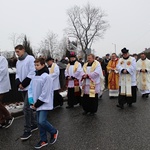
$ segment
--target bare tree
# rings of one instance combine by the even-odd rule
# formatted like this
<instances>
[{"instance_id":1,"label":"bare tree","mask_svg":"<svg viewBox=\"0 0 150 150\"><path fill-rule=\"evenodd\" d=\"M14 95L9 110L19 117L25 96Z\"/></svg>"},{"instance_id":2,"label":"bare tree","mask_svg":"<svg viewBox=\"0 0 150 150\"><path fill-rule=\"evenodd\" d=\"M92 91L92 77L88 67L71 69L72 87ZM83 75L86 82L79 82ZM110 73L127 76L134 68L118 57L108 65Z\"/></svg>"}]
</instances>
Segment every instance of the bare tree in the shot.
<instances>
[{"instance_id":1,"label":"bare tree","mask_svg":"<svg viewBox=\"0 0 150 150\"><path fill-rule=\"evenodd\" d=\"M64 56L66 56L67 48L67 43L68 41L67 37L64 37L60 40L59 45L59 54L56 56L60 59Z\"/></svg>"},{"instance_id":2,"label":"bare tree","mask_svg":"<svg viewBox=\"0 0 150 150\"><path fill-rule=\"evenodd\" d=\"M23 42L23 40L25 35L23 33L19 35L16 33L12 33L9 38L12 42L13 48L13 50L15 46L19 44L22 44ZM14 50L13 55L12 57L16 58L15 52Z\"/></svg>"},{"instance_id":3,"label":"bare tree","mask_svg":"<svg viewBox=\"0 0 150 150\"><path fill-rule=\"evenodd\" d=\"M51 58L52 57L55 57L56 54L58 49L58 39L57 41L58 35L52 32L48 32L45 40L45 43L50 53Z\"/></svg>"},{"instance_id":4,"label":"bare tree","mask_svg":"<svg viewBox=\"0 0 150 150\"><path fill-rule=\"evenodd\" d=\"M16 33L12 33L9 38L12 42L13 46L13 49L16 45L21 44L22 44L24 39L24 35L25 36L23 33L19 35Z\"/></svg>"},{"instance_id":5,"label":"bare tree","mask_svg":"<svg viewBox=\"0 0 150 150\"><path fill-rule=\"evenodd\" d=\"M41 41L40 46L40 50L45 57L49 57L50 56L54 58L56 57L57 53L59 53L58 50L58 43L57 36L58 38L57 34L54 33L49 31L44 39L44 40Z\"/></svg>"},{"instance_id":6,"label":"bare tree","mask_svg":"<svg viewBox=\"0 0 150 150\"><path fill-rule=\"evenodd\" d=\"M86 5L81 8L79 6L75 6L67 11L68 19L68 28L66 29L68 36L77 39L78 43L80 44L81 48L85 55L85 59L87 54L86 51L87 49L91 48L92 45L94 41L100 38L102 38L105 32L109 26L108 22L105 20L106 14L99 8L97 8L89 4Z\"/></svg>"}]
</instances>

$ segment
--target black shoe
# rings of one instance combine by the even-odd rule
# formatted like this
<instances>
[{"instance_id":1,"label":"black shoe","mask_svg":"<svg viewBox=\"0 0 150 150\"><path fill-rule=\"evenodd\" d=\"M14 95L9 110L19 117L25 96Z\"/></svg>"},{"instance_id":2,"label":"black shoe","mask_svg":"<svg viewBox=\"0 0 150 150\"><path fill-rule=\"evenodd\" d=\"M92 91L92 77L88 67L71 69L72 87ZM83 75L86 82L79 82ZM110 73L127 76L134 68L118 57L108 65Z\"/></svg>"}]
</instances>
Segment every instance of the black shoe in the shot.
<instances>
[{"instance_id":1,"label":"black shoe","mask_svg":"<svg viewBox=\"0 0 150 150\"><path fill-rule=\"evenodd\" d=\"M4 125L0 124L0 128L3 128Z\"/></svg>"},{"instance_id":2,"label":"black shoe","mask_svg":"<svg viewBox=\"0 0 150 150\"><path fill-rule=\"evenodd\" d=\"M130 103L126 105L130 106L128 107L132 107L132 103Z\"/></svg>"},{"instance_id":3,"label":"black shoe","mask_svg":"<svg viewBox=\"0 0 150 150\"><path fill-rule=\"evenodd\" d=\"M38 126L36 125L32 126L31 127L31 132L36 131L38 128Z\"/></svg>"},{"instance_id":4,"label":"black shoe","mask_svg":"<svg viewBox=\"0 0 150 150\"><path fill-rule=\"evenodd\" d=\"M146 97L145 96L145 94L142 94L142 98Z\"/></svg>"},{"instance_id":5,"label":"black shoe","mask_svg":"<svg viewBox=\"0 0 150 150\"><path fill-rule=\"evenodd\" d=\"M100 95L98 99L101 99L102 97L102 95Z\"/></svg>"},{"instance_id":6,"label":"black shoe","mask_svg":"<svg viewBox=\"0 0 150 150\"><path fill-rule=\"evenodd\" d=\"M75 106L66 106L67 109L73 108Z\"/></svg>"},{"instance_id":7,"label":"black shoe","mask_svg":"<svg viewBox=\"0 0 150 150\"><path fill-rule=\"evenodd\" d=\"M19 138L22 140L27 140L32 136L31 132L24 132L24 134Z\"/></svg>"},{"instance_id":8,"label":"black shoe","mask_svg":"<svg viewBox=\"0 0 150 150\"><path fill-rule=\"evenodd\" d=\"M124 109L124 106L122 105L115 105L118 107L122 109Z\"/></svg>"},{"instance_id":9,"label":"black shoe","mask_svg":"<svg viewBox=\"0 0 150 150\"><path fill-rule=\"evenodd\" d=\"M115 97L113 96L108 97L111 99L112 99Z\"/></svg>"},{"instance_id":10,"label":"black shoe","mask_svg":"<svg viewBox=\"0 0 150 150\"><path fill-rule=\"evenodd\" d=\"M63 102L62 104L61 102L60 107L63 106Z\"/></svg>"},{"instance_id":11,"label":"black shoe","mask_svg":"<svg viewBox=\"0 0 150 150\"><path fill-rule=\"evenodd\" d=\"M89 113L85 111L81 114L83 115L87 115Z\"/></svg>"},{"instance_id":12,"label":"black shoe","mask_svg":"<svg viewBox=\"0 0 150 150\"><path fill-rule=\"evenodd\" d=\"M90 116L94 116L96 114L91 112L90 111Z\"/></svg>"},{"instance_id":13,"label":"black shoe","mask_svg":"<svg viewBox=\"0 0 150 150\"><path fill-rule=\"evenodd\" d=\"M14 117L13 117L10 119L6 120L5 128L9 128L12 124L14 120Z\"/></svg>"},{"instance_id":14,"label":"black shoe","mask_svg":"<svg viewBox=\"0 0 150 150\"><path fill-rule=\"evenodd\" d=\"M5 123L1 123L0 126L0 128L5 128L6 124Z\"/></svg>"},{"instance_id":15,"label":"black shoe","mask_svg":"<svg viewBox=\"0 0 150 150\"><path fill-rule=\"evenodd\" d=\"M57 140L58 136L58 129L55 134L52 135L50 140L50 144L54 144Z\"/></svg>"},{"instance_id":16,"label":"black shoe","mask_svg":"<svg viewBox=\"0 0 150 150\"><path fill-rule=\"evenodd\" d=\"M35 147L33 148L38 149L39 149L49 144L48 143L47 141L39 141Z\"/></svg>"},{"instance_id":17,"label":"black shoe","mask_svg":"<svg viewBox=\"0 0 150 150\"><path fill-rule=\"evenodd\" d=\"M149 96L149 94L145 94L145 97L148 98Z\"/></svg>"}]
</instances>

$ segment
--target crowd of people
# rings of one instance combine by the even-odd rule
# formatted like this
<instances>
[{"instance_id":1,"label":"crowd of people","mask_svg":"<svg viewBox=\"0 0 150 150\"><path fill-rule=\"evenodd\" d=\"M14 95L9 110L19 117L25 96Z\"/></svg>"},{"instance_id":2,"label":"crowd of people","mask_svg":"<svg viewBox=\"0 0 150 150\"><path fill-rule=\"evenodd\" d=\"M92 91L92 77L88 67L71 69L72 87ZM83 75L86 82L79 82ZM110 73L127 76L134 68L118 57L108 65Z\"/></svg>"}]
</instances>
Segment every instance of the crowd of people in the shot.
<instances>
[{"instance_id":1,"label":"crowd of people","mask_svg":"<svg viewBox=\"0 0 150 150\"><path fill-rule=\"evenodd\" d=\"M129 54L129 50L124 47L121 51L123 56L119 59L115 53L111 54L107 54L103 62L99 57L95 57L92 53L87 56L87 62L83 63L81 59L77 60L76 52L70 52L68 61L65 57L62 61L64 61L66 65L65 73L64 74L66 82L67 92L67 109L73 109L75 105L80 105L83 110L83 115L89 115L94 116L98 109L98 100L102 95L103 90L108 88L109 92L109 98L111 99L117 97L118 101L117 107L123 110L126 103L130 107L132 107L132 104L136 102L137 96L137 88L141 93L143 98L148 98L150 91L150 60L145 57L147 56L143 53L139 56L141 57L137 62L137 59ZM15 51L18 57L16 65L16 85L21 93L24 101L24 117L25 121L23 133L20 138L22 140L28 140L32 136L32 132L39 129L40 136L40 140L35 146L36 149L39 149L48 144L47 131L51 136L49 144L53 144L56 142L58 135L58 130L50 124L47 118L48 112L49 110L53 110L56 106L63 106L63 98L60 94L60 85L59 76L60 74L59 63L54 62L54 59L50 57L45 60L45 59L41 57L36 59L32 56L27 54L23 46L18 44L15 48ZM0 96L0 102L5 94L7 92L11 89L10 85L8 69L8 64L7 59L0 55L0 86ZM0 123L1 127L6 128L10 127L14 120L14 119L1 102L0 104ZM36 111L36 115L35 117L34 111Z\"/></svg>"}]
</instances>

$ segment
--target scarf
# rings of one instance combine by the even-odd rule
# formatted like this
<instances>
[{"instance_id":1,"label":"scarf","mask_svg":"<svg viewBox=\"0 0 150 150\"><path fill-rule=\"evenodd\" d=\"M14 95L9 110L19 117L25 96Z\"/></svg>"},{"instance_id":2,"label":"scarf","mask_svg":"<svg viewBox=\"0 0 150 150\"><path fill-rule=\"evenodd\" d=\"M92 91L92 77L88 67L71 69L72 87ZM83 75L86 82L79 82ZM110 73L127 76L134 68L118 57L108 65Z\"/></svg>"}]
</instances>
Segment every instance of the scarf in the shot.
<instances>
[{"instance_id":1,"label":"scarf","mask_svg":"<svg viewBox=\"0 0 150 150\"><path fill-rule=\"evenodd\" d=\"M17 58L20 60L20 61L25 59L26 58L28 54L26 52L21 56Z\"/></svg>"},{"instance_id":2,"label":"scarf","mask_svg":"<svg viewBox=\"0 0 150 150\"><path fill-rule=\"evenodd\" d=\"M49 70L48 70L47 66L44 66L41 70L37 70L36 72L36 76L39 76L43 74L44 73L45 73L49 74Z\"/></svg>"}]
</instances>

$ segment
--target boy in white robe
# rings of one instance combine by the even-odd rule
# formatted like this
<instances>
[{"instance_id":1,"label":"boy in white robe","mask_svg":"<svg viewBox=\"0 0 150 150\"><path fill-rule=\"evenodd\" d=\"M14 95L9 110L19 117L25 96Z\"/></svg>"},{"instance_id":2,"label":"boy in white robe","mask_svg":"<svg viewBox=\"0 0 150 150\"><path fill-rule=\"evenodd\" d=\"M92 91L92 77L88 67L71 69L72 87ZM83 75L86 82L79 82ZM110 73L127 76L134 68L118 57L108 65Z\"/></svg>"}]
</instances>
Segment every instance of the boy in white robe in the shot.
<instances>
[{"instance_id":1,"label":"boy in white robe","mask_svg":"<svg viewBox=\"0 0 150 150\"><path fill-rule=\"evenodd\" d=\"M35 74L34 60L35 60L33 56L27 54L24 47L22 45L18 45L15 47L15 51L18 57L18 59L16 65L16 84L18 88L18 90L21 94L24 101L24 107L23 109L25 121L24 128L24 132L22 136L19 138L22 140L26 140L28 139L33 135L30 133L38 129L37 126L36 120L32 110L29 105L28 100L28 95L27 93L30 82L32 78Z\"/></svg>"},{"instance_id":2,"label":"boy in white robe","mask_svg":"<svg viewBox=\"0 0 150 150\"><path fill-rule=\"evenodd\" d=\"M53 83L54 97L54 101L53 103L54 107L61 106L63 105L63 98L60 94L59 92L60 88L60 83L59 79L60 71L59 67L55 62L54 64L54 59L50 57L46 59L46 63L47 63L49 69L49 73L53 80L54 85Z\"/></svg>"},{"instance_id":3,"label":"boy in white robe","mask_svg":"<svg viewBox=\"0 0 150 150\"><path fill-rule=\"evenodd\" d=\"M38 127L40 131L40 140L35 147L36 149L40 149L42 147L47 145L48 143L47 136L47 132L51 135L50 144L54 144L56 142L58 134L58 130L57 130L49 123L47 119L48 111L53 109L53 79L49 75L49 71L47 67L45 65L45 61L43 58L39 58L35 60L36 75L35 76L31 81L30 85L29 86L28 94L29 98L28 97L29 102L31 105L32 109L36 109L37 119Z\"/></svg>"}]
</instances>

